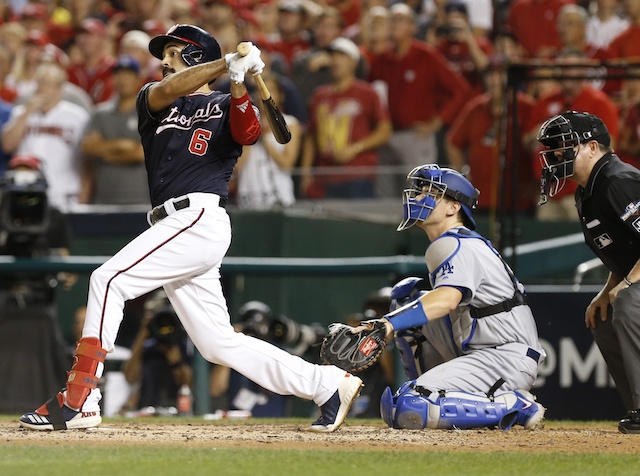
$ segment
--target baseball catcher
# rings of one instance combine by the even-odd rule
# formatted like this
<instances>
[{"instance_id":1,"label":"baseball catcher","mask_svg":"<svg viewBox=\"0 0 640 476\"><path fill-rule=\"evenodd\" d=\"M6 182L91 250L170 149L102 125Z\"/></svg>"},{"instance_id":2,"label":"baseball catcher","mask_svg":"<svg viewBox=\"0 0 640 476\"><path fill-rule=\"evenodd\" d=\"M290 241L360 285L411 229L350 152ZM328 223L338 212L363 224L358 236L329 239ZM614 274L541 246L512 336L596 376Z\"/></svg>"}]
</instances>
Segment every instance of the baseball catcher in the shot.
<instances>
[{"instance_id":1,"label":"baseball catcher","mask_svg":"<svg viewBox=\"0 0 640 476\"><path fill-rule=\"evenodd\" d=\"M522 285L489 241L477 233L472 211L476 207L479 191L463 176L454 170L433 165L415 167L407 176L408 185L404 192L404 218L398 227L398 232L416 225L426 233L431 243L425 256L432 291L419 290L420 278L408 278L399 282L392 290L392 310L382 318L355 328L333 327L338 331L330 333L323 345L323 356L338 365L357 371L362 366L369 366L379 354L377 346L383 347L386 336L394 334L408 379L394 394L388 387L381 398L381 416L390 427L407 429L436 428L440 429L494 427L507 430L516 425L529 429L541 428L546 410L530 392L545 353L538 339L537 328Z\"/></svg>"}]
</instances>

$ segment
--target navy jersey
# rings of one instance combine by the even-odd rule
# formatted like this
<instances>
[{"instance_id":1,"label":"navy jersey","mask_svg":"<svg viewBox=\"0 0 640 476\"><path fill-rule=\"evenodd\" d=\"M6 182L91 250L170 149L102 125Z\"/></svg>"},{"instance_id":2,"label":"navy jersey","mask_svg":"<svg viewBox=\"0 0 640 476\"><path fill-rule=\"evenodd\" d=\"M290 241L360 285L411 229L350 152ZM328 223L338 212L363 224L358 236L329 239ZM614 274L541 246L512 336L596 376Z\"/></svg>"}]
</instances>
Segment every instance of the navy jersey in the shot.
<instances>
[{"instance_id":1,"label":"navy jersey","mask_svg":"<svg viewBox=\"0 0 640 476\"><path fill-rule=\"evenodd\" d=\"M217 91L206 93L195 93L179 98L164 110L154 115L149 111L147 99L148 89L154 83L148 83L138 92L137 107L139 122L138 127L145 156L151 203L154 207L171 198L194 192L214 193L222 197L228 197L228 184L238 157L242 151L242 146L233 140L230 129L229 114L231 96Z\"/></svg>"},{"instance_id":2,"label":"navy jersey","mask_svg":"<svg viewBox=\"0 0 640 476\"><path fill-rule=\"evenodd\" d=\"M576 202L586 243L612 273L620 278L626 275L640 257L640 172L632 166L623 162L616 156L608 153L598 161L592 171L586 187L578 187L576 193Z\"/></svg>"}]
</instances>

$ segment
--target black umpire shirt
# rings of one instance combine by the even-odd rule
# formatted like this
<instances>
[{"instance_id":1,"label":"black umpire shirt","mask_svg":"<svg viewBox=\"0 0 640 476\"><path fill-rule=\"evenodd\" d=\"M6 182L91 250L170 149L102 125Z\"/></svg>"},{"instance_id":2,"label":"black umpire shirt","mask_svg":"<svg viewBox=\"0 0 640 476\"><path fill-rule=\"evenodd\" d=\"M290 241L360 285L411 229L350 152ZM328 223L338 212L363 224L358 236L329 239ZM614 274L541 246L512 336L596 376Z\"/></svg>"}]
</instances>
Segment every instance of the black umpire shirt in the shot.
<instances>
[{"instance_id":1,"label":"black umpire shirt","mask_svg":"<svg viewBox=\"0 0 640 476\"><path fill-rule=\"evenodd\" d=\"M640 257L640 170L622 161L615 155L609 152L598 161L592 171L586 187L578 186L575 197L582 228L586 243L602 261L609 270L620 279L626 276Z\"/></svg>"}]
</instances>

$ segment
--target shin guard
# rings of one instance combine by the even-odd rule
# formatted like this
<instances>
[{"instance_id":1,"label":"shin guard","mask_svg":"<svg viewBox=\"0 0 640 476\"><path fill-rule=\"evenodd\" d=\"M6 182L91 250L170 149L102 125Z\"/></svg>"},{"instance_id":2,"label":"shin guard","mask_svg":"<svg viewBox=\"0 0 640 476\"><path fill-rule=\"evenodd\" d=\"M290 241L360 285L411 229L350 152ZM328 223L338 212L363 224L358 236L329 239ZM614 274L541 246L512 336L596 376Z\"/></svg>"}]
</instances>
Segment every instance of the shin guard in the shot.
<instances>
[{"instance_id":1,"label":"shin guard","mask_svg":"<svg viewBox=\"0 0 640 476\"><path fill-rule=\"evenodd\" d=\"M104 363L107 353L107 351L100 346L100 341L98 338L90 337L88 338L83 338L78 342L71 371L68 373L66 399L66 405L73 410L80 411L87 397L91 391L97 387L99 378L97 375L99 365Z\"/></svg>"}]
</instances>

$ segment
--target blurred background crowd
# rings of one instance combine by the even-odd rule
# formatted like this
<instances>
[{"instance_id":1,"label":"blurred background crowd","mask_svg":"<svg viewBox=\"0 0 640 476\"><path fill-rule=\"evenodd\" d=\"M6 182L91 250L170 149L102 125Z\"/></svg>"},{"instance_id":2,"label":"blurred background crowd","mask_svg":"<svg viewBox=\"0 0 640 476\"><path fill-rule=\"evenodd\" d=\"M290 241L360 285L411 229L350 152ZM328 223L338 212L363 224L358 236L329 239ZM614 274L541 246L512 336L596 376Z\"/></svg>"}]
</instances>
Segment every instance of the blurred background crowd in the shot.
<instances>
[{"instance_id":1,"label":"blurred background crowd","mask_svg":"<svg viewBox=\"0 0 640 476\"><path fill-rule=\"evenodd\" d=\"M34 158L47 183L50 203L64 212L79 204L148 204L142 150L138 140L134 98L143 82L161 79L160 61L148 53L148 40L178 22L199 25L215 36L225 53L233 51L240 41L251 40L260 48L267 67L264 75L292 130L293 140L285 146L275 143L265 120L263 137L241 157L232 186L232 200L243 209L268 209L291 206L298 200L396 198L404 176L415 164L438 163L464 171L481 191L480 213L501 205L548 220L574 220L571 186L547 206L536 209L539 171L536 133L543 120L566 109L587 110L602 117L615 140L614 148L624 160L640 164L640 90L633 65L640 52L640 0L422 0L403 2L382 0L0 0L0 123L2 127L0 173L15 154ZM513 64L528 64L524 77L508 72ZM218 79L216 89L228 89L228 79Z\"/></svg>"}]
</instances>

